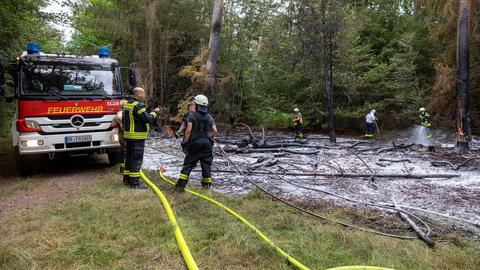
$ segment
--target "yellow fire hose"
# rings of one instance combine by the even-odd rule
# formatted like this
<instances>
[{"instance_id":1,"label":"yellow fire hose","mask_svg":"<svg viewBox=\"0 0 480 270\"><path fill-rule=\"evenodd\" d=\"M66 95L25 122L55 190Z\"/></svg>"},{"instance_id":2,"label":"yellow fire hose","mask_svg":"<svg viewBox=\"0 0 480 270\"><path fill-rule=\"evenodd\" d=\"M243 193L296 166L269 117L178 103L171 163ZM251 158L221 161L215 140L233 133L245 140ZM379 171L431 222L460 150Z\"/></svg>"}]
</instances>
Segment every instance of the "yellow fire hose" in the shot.
<instances>
[{"instance_id":1,"label":"yellow fire hose","mask_svg":"<svg viewBox=\"0 0 480 270\"><path fill-rule=\"evenodd\" d=\"M166 198L160 190L145 176L143 172L140 172L140 175L144 182L152 189L159 199L165 211L170 222L173 227L176 240L185 262L189 270L197 270L199 269L195 262L195 261L189 249L180 229L173 212Z\"/></svg>"},{"instance_id":2,"label":"yellow fire hose","mask_svg":"<svg viewBox=\"0 0 480 270\"><path fill-rule=\"evenodd\" d=\"M202 199L212 203L220 207L233 216L246 225L252 230L263 240L269 245L279 254L289 262L297 268L303 270L311 270L292 257L274 243L253 225L244 218L228 207L215 200L211 198L201 194L188 189L184 190L189 193ZM332 268L326 270L393 270L391 269L378 267L362 266L344 266L346 267ZM175 183L163 175L162 168L159 172L161 179L170 184L175 186Z\"/></svg>"}]
</instances>

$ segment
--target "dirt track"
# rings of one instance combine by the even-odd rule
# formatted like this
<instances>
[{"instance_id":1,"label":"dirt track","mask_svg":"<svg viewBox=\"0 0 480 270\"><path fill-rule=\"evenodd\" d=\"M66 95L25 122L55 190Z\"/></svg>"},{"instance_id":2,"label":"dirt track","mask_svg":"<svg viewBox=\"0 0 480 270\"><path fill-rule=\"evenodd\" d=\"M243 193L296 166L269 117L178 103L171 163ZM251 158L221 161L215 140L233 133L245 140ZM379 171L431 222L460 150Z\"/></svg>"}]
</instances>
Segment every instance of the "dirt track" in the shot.
<instances>
[{"instance_id":1,"label":"dirt track","mask_svg":"<svg viewBox=\"0 0 480 270\"><path fill-rule=\"evenodd\" d=\"M66 158L49 162L45 162L39 165L41 169L38 175L23 177L19 176L16 172L13 160L7 155L2 154L2 160L0 160L1 169L0 180L0 190L8 192L0 197L0 220L10 215L17 215L26 209L31 209L62 198L71 196L76 194L87 187L102 179L109 171L108 161L106 155L98 156L75 158Z\"/></svg>"}]
</instances>

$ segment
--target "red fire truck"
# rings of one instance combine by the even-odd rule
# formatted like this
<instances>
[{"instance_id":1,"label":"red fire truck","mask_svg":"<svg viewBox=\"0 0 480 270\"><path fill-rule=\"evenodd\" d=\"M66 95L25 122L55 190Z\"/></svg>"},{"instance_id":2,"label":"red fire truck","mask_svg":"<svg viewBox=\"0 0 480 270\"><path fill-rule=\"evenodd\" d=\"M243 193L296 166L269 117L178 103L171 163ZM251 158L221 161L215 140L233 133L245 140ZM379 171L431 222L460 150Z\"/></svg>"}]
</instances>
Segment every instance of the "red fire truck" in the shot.
<instances>
[{"instance_id":1,"label":"red fire truck","mask_svg":"<svg viewBox=\"0 0 480 270\"><path fill-rule=\"evenodd\" d=\"M32 159L45 158L53 159L57 156L66 155L74 156L95 154L107 154L111 165L119 162L121 152L117 129L110 126L120 108L120 102L124 93L120 71L120 67L117 61L109 57L109 52L107 48L99 48L99 55L89 56L82 56L58 54L46 54L41 52L38 44L30 42L27 46L27 51L17 58L14 75L17 109L12 125L13 144L20 167L27 171L31 170ZM4 75L2 70L0 77L4 82Z\"/></svg>"}]
</instances>

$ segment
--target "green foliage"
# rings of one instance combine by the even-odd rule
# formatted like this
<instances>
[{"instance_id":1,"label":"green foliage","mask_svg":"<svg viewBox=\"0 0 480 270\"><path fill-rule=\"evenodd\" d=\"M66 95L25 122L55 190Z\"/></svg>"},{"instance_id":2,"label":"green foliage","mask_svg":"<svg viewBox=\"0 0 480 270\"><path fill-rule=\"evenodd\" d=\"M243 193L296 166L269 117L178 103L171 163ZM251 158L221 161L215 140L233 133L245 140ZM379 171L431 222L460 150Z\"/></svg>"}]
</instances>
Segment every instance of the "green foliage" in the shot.
<instances>
[{"instance_id":1,"label":"green foliage","mask_svg":"<svg viewBox=\"0 0 480 270\"><path fill-rule=\"evenodd\" d=\"M285 128L291 125L291 121L292 115L288 114L276 109L266 107L268 108L261 108L254 110L251 117L253 119L246 119L251 121L255 121L260 124L261 124L266 128Z\"/></svg>"},{"instance_id":2,"label":"green foliage","mask_svg":"<svg viewBox=\"0 0 480 270\"><path fill-rule=\"evenodd\" d=\"M401 128L410 126L419 107L426 106L434 111L434 120L446 119L451 110L454 85L451 74L454 58L453 20L449 16L435 17L448 0L429 8L435 1L406 0L402 1L378 0L368 1L297 0L284 2L272 0L264 1L239 0L225 2L221 34L221 43L216 84L212 111L219 121L230 122L247 120L252 123L265 122L266 115L289 114L294 107L300 107L308 125L319 128L326 123L326 99L324 95L322 31L321 3L325 1L335 20L330 24L333 28L333 89L338 129L361 129L365 115L374 105L380 119L390 119L380 123L383 128ZM141 83L152 90L151 97L169 108L171 115L178 115L178 105L190 95L203 91L205 74L203 68L208 40L212 4L209 0L149 1L80 0L74 9L74 24L76 31L69 49L92 53L99 46L110 45L114 56L124 64L138 67ZM477 63L480 58L478 50L472 49L473 62ZM474 89L478 88L477 77L472 78ZM472 107L476 116L478 104L475 100ZM474 23L480 20L475 14ZM473 47L479 43L474 39Z\"/></svg>"},{"instance_id":3,"label":"green foliage","mask_svg":"<svg viewBox=\"0 0 480 270\"><path fill-rule=\"evenodd\" d=\"M61 20L61 15L54 15L42 13L41 8L47 5L51 1L45 0L5 0L0 5L0 64L5 66L14 62L17 55L26 49L25 47L28 41L35 41L40 43L42 51L49 52L60 52L64 51L61 41L61 34L50 25ZM9 134L10 126L10 121L15 111L14 103L6 103L5 99L0 96L0 137ZM13 96L14 90L11 83L13 79L7 73L7 96Z\"/></svg>"},{"instance_id":4,"label":"green foliage","mask_svg":"<svg viewBox=\"0 0 480 270\"><path fill-rule=\"evenodd\" d=\"M0 62L4 63L15 59L15 55L21 51L25 50L25 46L28 41L36 41L40 43L43 51L63 51L61 41L61 34L48 23L55 22L61 19L57 16L43 13L40 9L48 4L50 0L5 0L0 6Z\"/></svg>"}]
</instances>

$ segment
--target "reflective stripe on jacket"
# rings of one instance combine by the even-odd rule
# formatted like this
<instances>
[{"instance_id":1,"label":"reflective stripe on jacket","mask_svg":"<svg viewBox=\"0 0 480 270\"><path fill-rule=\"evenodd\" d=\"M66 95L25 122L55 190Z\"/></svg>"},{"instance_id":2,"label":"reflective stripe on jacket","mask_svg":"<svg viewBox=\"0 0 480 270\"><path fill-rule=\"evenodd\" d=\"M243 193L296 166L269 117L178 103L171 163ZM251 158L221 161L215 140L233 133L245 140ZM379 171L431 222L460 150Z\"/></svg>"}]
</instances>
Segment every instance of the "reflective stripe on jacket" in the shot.
<instances>
[{"instance_id":1,"label":"reflective stripe on jacket","mask_svg":"<svg viewBox=\"0 0 480 270\"><path fill-rule=\"evenodd\" d=\"M293 122L295 122L297 124L303 124L303 117L301 113L300 112L296 114L293 120Z\"/></svg>"},{"instance_id":2,"label":"reflective stripe on jacket","mask_svg":"<svg viewBox=\"0 0 480 270\"><path fill-rule=\"evenodd\" d=\"M431 127L432 123L431 125L430 119L431 121L431 115L430 117L429 113L425 112L426 113L422 113L419 115L420 123L421 125L425 127Z\"/></svg>"},{"instance_id":3,"label":"reflective stripe on jacket","mask_svg":"<svg viewBox=\"0 0 480 270\"><path fill-rule=\"evenodd\" d=\"M150 127L157 116L157 113L153 112L149 113L147 112L145 104L139 100L131 98L124 104L122 109L123 115L124 137L126 139L140 140L144 140L147 138Z\"/></svg>"}]
</instances>

